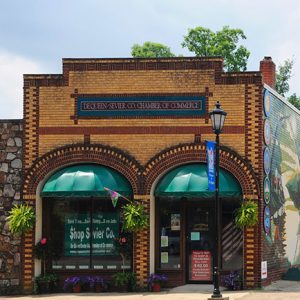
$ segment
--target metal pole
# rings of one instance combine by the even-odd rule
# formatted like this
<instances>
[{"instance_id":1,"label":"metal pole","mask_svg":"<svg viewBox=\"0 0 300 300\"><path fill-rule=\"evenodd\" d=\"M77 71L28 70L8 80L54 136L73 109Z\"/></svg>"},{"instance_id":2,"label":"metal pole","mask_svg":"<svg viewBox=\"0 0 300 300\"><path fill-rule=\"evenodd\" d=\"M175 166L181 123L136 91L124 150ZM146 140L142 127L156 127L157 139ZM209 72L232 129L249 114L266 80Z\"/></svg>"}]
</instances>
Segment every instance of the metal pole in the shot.
<instances>
[{"instance_id":1,"label":"metal pole","mask_svg":"<svg viewBox=\"0 0 300 300\"><path fill-rule=\"evenodd\" d=\"M220 285L220 255L221 237L220 214L219 191L219 133L216 133L216 160L215 170L216 168L215 177L215 181L216 186L215 193L215 248L213 262L214 267L213 268L213 278L214 288L212 298L222 298L222 293L221 295L219 287Z\"/></svg>"}]
</instances>

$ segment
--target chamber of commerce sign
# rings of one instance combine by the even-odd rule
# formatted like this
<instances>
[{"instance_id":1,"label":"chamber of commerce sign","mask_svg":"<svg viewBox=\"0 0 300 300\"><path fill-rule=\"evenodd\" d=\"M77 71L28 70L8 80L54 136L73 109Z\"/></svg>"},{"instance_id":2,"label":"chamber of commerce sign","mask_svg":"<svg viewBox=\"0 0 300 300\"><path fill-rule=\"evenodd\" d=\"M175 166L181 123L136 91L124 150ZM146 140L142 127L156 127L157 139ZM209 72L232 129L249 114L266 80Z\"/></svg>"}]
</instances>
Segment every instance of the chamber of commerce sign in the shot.
<instances>
[{"instance_id":1,"label":"chamber of commerce sign","mask_svg":"<svg viewBox=\"0 0 300 300\"><path fill-rule=\"evenodd\" d=\"M80 117L118 117L122 116L126 117L143 116L201 116L205 114L205 96L138 96L132 97L77 97L77 115Z\"/></svg>"}]
</instances>

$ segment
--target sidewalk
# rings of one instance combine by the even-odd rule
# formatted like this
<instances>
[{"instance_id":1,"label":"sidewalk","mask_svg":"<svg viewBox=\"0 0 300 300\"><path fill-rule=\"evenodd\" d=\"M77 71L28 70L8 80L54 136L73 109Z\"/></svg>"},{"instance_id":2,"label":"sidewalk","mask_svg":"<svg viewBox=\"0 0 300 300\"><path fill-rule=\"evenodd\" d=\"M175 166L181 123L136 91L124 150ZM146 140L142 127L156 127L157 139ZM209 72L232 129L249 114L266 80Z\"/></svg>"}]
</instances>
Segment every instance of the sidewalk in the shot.
<instances>
[{"instance_id":1,"label":"sidewalk","mask_svg":"<svg viewBox=\"0 0 300 300\"><path fill-rule=\"evenodd\" d=\"M69 300L73 299L84 300L91 300L100 298L104 300L173 300L179 300L183 299L190 300L205 300L211 296L213 288L212 285L192 285L186 285L158 293L152 293L148 292L144 293L91 293L69 294L29 295L31 296L2 296L1 299L14 300L32 300L42 298L45 300ZM273 283L269 286L261 290L231 291L222 291L222 295L227 297L231 300L237 300L235 299L246 300L300 300L300 282L292 281L278 281Z\"/></svg>"}]
</instances>

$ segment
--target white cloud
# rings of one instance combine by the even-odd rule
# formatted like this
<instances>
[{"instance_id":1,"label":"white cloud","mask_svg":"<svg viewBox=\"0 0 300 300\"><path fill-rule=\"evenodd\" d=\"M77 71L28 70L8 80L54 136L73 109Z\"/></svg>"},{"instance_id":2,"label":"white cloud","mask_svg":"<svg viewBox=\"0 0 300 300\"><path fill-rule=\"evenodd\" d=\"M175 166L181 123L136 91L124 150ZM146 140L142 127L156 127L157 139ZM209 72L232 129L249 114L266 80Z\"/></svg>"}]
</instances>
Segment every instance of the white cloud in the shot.
<instances>
[{"instance_id":1,"label":"white cloud","mask_svg":"<svg viewBox=\"0 0 300 300\"><path fill-rule=\"evenodd\" d=\"M41 68L38 63L21 56L12 54L0 50L0 119L23 118L23 74L36 73L41 73Z\"/></svg>"}]
</instances>

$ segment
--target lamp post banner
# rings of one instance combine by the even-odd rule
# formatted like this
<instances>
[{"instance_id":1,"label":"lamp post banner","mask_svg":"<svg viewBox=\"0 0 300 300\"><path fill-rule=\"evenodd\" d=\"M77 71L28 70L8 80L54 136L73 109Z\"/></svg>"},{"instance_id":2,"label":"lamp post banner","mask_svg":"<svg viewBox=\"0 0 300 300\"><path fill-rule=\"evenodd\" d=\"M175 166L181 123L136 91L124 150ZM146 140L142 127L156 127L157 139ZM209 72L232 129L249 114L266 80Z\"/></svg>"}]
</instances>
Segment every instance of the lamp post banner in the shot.
<instances>
[{"instance_id":1,"label":"lamp post banner","mask_svg":"<svg viewBox=\"0 0 300 300\"><path fill-rule=\"evenodd\" d=\"M211 191L215 191L216 187L215 177L216 179L215 172L215 144L217 144L213 141L206 141L206 145L207 161L207 165L208 171L207 169L208 177L208 190Z\"/></svg>"}]
</instances>

